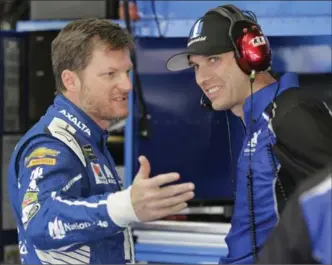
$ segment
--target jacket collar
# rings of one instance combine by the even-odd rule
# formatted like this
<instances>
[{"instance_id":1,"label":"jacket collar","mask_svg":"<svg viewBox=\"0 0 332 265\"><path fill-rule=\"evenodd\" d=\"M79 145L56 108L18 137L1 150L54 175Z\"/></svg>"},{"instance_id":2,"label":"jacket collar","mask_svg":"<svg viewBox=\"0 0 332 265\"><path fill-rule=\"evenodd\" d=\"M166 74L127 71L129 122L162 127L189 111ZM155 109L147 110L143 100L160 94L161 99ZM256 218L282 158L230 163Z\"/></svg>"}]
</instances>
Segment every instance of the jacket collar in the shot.
<instances>
[{"instance_id":1,"label":"jacket collar","mask_svg":"<svg viewBox=\"0 0 332 265\"><path fill-rule=\"evenodd\" d=\"M253 103L252 118L251 115L251 95L246 99L243 107L244 113L245 124L250 124L250 120L251 118L255 121L259 120L258 119L268 106L274 99L278 88L278 80L272 84L261 89L253 94ZM299 87L299 82L298 75L294 73L286 73L280 78L279 82L279 86L278 95L290 88L295 87Z\"/></svg>"},{"instance_id":2,"label":"jacket collar","mask_svg":"<svg viewBox=\"0 0 332 265\"><path fill-rule=\"evenodd\" d=\"M88 115L69 100L64 96L60 94L55 97L53 108L59 113L59 117L66 119L69 123L71 125L76 129L78 133L89 141L93 141L98 144L103 143L108 139L109 133L98 126Z\"/></svg>"}]
</instances>

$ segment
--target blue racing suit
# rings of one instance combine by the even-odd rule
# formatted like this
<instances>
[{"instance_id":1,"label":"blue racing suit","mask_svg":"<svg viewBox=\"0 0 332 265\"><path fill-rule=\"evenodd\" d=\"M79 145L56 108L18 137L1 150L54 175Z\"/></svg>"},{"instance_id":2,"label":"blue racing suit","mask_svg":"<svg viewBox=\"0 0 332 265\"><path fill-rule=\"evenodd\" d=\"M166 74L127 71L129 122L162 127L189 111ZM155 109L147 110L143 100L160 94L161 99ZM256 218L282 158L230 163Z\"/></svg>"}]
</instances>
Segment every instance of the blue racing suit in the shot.
<instances>
[{"instance_id":1,"label":"blue racing suit","mask_svg":"<svg viewBox=\"0 0 332 265\"><path fill-rule=\"evenodd\" d=\"M234 210L231 223L231 228L225 240L228 247L229 252L227 256L220 259L220 264L229 263L251 264L254 262L253 251L252 228L254 228L256 239L255 243L259 251L263 245L268 235L277 223L279 217L278 208L278 202L276 196L276 190L278 186L276 177L279 169L279 164L275 156L272 152L272 147L276 140L273 130L269 126L269 116L264 112L273 99L278 95L290 88L299 87L297 74L287 73L280 78L279 84L276 82L254 93L252 103L250 95L246 100L243 109L244 111L245 135L242 149L238 158L236 172L236 194ZM251 175L252 179L253 195L251 200L248 186L249 160L251 155ZM253 213L254 219L254 225L251 224L251 213ZM251 105L253 108L251 112Z\"/></svg>"},{"instance_id":2,"label":"blue racing suit","mask_svg":"<svg viewBox=\"0 0 332 265\"><path fill-rule=\"evenodd\" d=\"M130 198L130 187L123 191L120 178L116 171L114 162L106 145L108 133L99 127L82 111L62 95L58 95L43 117L32 127L18 143L12 155L9 168L9 194L11 204L17 224L21 259L24 264L92 264L109 263L118 264L125 263L129 256L124 254L130 253L130 247L126 249L125 238L131 239L126 228L135 217ZM123 215L128 215L126 219L118 219Z\"/></svg>"}]
</instances>

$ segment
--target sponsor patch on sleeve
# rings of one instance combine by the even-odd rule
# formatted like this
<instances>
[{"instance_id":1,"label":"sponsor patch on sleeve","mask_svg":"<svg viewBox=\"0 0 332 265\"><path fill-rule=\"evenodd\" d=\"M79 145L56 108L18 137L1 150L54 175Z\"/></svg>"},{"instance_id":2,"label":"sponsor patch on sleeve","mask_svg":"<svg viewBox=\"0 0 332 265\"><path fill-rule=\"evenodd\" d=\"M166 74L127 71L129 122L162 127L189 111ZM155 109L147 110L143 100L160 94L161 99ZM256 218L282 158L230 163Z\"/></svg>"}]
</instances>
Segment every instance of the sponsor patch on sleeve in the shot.
<instances>
[{"instance_id":1,"label":"sponsor patch on sleeve","mask_svg":"<svg viewBox=\"0 0 332 265\"><path fill-rule=\"evenodd\" d=\"M30 160L27 166L25 167L29 168L34 166L47 165L52 165L52 166L56 165L56 159L54 158L41 158L39 159L34 159Z\"/></svg>"},{"instance_id":2,"label":"sponsor patch on sleeve","mask_svg":"<svg viewBox=\"0 0 332 265\"><path fill-rule=\"evenodd\" d=\"M38 201L38 192L27 192L24 196L22 204L22 209L23 209L28 205L29 205Z\"/></svg>"},{"instance_id":3,"label":"sponsor patch on sleeve","mask_svg":"<svg viewBox=\"0 0 332 265\"><path fill-rule=\"evenodd\" d=\"M39 147L32 151L25 159L25 166L28 168L33 166L46 165L56 165L56 158L54 158L60 154L60 152L59 151L45 147Z\"/></svg>"},{"instance_id":4,"label":"sponsor patch on sleeve","mask_svg":"<svg viewBox=\"0 0 332 265\"><path fill-rule=\"evenodd\" d=\"M34 203L29 205L23 209L22 210L22 222L24 226L25 230L26 229L28 224L31 220L37 213L40 210L41 206L39 203Z\"/></svg>"}]
</instances>

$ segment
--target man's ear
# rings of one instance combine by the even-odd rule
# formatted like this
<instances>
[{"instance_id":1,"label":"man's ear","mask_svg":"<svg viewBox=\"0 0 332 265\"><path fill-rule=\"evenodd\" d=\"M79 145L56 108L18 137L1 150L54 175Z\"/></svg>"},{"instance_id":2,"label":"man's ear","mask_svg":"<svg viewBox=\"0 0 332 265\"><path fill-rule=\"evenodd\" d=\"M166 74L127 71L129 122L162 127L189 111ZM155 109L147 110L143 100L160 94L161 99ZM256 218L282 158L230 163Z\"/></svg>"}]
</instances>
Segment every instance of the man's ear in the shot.
<instances>
[{"instance_id":1,"label":"man's ear","mask_svg":"<svg viewBox=\"0 0 332 265\"><path fill-rule=\"evenodd\" d=\"M81 82L79 77L77 73L66 69L66 70L63 71L61 75L62 81L67 90L75 92L76 91L80 91L81 87Z\"/></svg>"}]
</instances>

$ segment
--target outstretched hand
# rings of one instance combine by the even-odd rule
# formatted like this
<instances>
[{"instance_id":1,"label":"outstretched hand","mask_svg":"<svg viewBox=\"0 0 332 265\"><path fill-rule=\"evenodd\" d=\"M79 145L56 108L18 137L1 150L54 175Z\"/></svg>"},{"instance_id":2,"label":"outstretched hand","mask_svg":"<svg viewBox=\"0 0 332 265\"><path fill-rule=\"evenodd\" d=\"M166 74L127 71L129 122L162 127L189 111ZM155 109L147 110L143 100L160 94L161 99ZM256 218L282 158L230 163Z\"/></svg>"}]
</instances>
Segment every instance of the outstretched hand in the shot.
<instances>
[{"instance_id":1,"label":"outstretched hand","mask_svg":"<svg viewBox=\"0 0 332 265\"><path fill-rule=\"evenodd\" d=\"M151 168L150 163L145 156L139 156L140 167L132 185L131 192L131 198L134 210L137 216L141 222L153 221L167 216L175 214L187 207L187 201L194 197L194 184L192 183L175 184L162 187L166 184L174 182L180 179L180 175L176 172L157 175L151 178L150 177Z\"/></svg>"}]
</instances>

